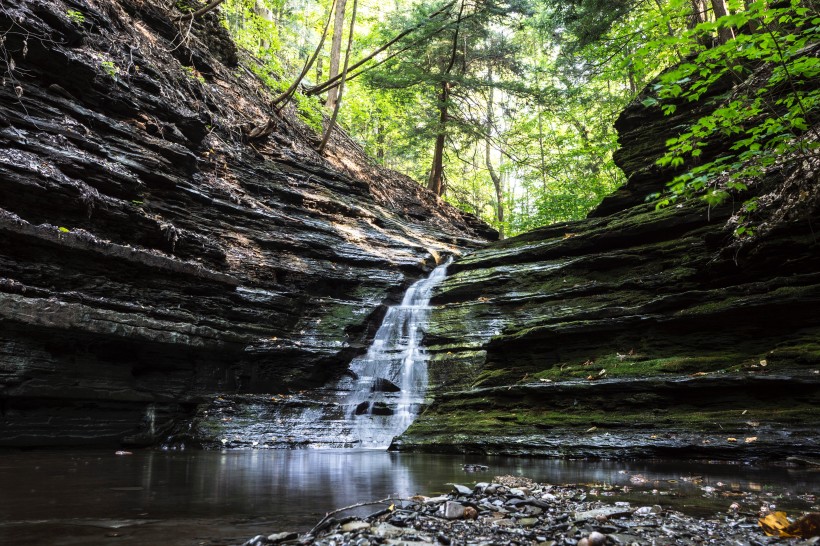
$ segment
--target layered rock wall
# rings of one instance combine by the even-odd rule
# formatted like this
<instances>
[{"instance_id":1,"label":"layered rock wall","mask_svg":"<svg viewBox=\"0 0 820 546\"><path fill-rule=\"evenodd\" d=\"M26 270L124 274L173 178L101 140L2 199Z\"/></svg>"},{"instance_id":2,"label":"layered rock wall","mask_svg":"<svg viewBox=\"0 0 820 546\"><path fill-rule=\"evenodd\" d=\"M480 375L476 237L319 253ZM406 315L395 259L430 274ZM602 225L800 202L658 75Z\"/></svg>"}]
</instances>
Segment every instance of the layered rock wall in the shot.
<instances>
[{"instance_id":1,"label":"layered rock wall","mask_svg":"<svg viewBox=\"0 0 820 546\"><path fill-rule=\"evenodd\" d=\"M550 226L480 249L451 265L451 276L437 289L427 342L433 354L431 369L436 394L431 405L394 447L406 450L459 451L544 454L554 456L783 456L820 452L820 436L815 417L820 397L820 256L815 226L820 225L815 194L819 170L816 158L790 157L753 184L742 200L765 191L786 205L801 202L802 214L766 227L766 233L746 245L734 239L730 220L740 203L735 201L711 210L699 201L681 202L660 210L644 200L648 193L661 191L672 175L654 165L668 139L716 103L682 104L671 119L637 101L622 114L617 124L621 147L615 159L628 176L628 184L608 198L587 220ZM715 135L706 153L714 158L727 148L722 136ZM718 82L712 97L734 92L728 82Z\"/></svg>"},{"instance_id":2,"label":"layered rock wall","mask_svg":"<svg viewBox=\"0 0 820 546\"><path fill-rule=\"evenodd\" d=\"M172 22L168 3L138 0L5 0L0 8L0 45L3 75L0 101L0 447L92 443L151 443L170 434L178 420L191 415L196 404L218 393L283 393L319 384L339 375L372 335L385 306L443 256L477 245L493 234L474 219L446 206L411 180L373 165L341 134L336 134L326 157L314 152L317 137L288 107L281 113L270 107L273 94L250 72L213 14L193 25Z\"/></svg>"}]
</instances>

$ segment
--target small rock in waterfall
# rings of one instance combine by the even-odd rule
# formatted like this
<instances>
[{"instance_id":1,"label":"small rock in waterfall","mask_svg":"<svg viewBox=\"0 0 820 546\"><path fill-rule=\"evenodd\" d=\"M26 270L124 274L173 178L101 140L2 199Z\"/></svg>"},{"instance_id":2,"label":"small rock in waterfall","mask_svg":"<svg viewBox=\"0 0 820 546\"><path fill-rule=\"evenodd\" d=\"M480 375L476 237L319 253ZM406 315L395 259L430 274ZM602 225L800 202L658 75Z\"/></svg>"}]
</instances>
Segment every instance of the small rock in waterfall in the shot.
<instances>
[{"instance_id":1,"label":"small rock in waterfall","mask_svg":"<svg viewBox=\"0 0 820 546\"><path fill-rule=\"evenodd\" d=\"M354 411L355 416L356 415L360 415L367 414L369 410L370 406L370 402L366 401L364 401L357 405Z\"/></svg>"},{"instance_id":2,"label":"small rock in waterfall","mask_svg":"<svg viewBox=\"0 0 820 546\"><path fill-rule=\"evenodd\" d=\"M392 416L394 412L386 403L382 402L376 402L372 404L370 412L373 415Z\"/></svg>"},{"instance_id":3,"label":"small rock in waterfall","mask_svg":"<svg viewBox=\"0 0 820 546\"><path fill-rule=\"evenodd\" d=\"M400 392L401 388L391 381L384 378L379 377L374 380L371 390L373 392Z\"/></svg>"}]
</instances>

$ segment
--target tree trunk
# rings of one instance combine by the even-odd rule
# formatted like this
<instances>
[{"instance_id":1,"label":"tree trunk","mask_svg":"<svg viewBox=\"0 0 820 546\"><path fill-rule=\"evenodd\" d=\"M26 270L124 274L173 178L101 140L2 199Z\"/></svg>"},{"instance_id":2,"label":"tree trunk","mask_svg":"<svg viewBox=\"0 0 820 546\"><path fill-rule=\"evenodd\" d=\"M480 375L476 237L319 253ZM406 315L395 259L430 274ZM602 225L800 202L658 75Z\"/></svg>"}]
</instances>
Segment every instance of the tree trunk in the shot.
<instances>
[{"instance_id":1,"label":"tree trunk","mask_svg":"<svg viewBox=\"0 0 820 546\"><path fill-rule=\"evenodd\" d=\"M441 91L439 97L439 124L434 149L433 160L427 188L439 196L443 195L445 188L443 166L443 152L446 135L446 123L448 116L448 109L450 86L448 82L442 82Z\"/></svg>"},{"instance_id":2,"label":"tree trunk","mask_svg":"<svg viewBox=\"0 0 820 546\"><path fill-rule=\"evenodd\" d=\"M348 40L340 84L338 88L338 94L335 98L333 112L326 131L318 148L319 153L323 152L329 140L331 134L334 129L339 111L343 94L349 63L353 40L356 17L357 5L357 0L353 0L353 4L349 32Z\"/></svg>"},{"instance_id":3,"label":"tree trunk","mask_svg":"<svg viewBox=\"0 0 820 546\"><path fill-rule=\"evenodd\" d=\"M423 27L424 23L418 25L402 32L366 56L350 66L349 70L354 70L368 62L397 42L406 36ZM319 83L312 88L306 91L305 95L314 95L322 93L330 88L338 86L339 74L329 78L326 81ZM453 5L456 1L452 1L429 16L428 15L427 20L432 20L443 13ZM394 57L397 53L392 53L388 58ZM385 59L381 59L377 65L385 61ZM399 51L407 50L405 48Z\"/></svg>"},{"instance_id":4,"label":"tree trunk","mask_svg":"<svg viewBox=\"0 0 820 546\"><path fill-rule=\"evenodd\" d=\"M700 24L706 22L707 18L707 11L706 0L691 0L692 12L687 25L690 30Z\"/></svg>"},{"instance_id":5,"label":"tree trunk","mask_svg":"<svg viewBox=\"0 0 820 546\"><path fill-rule=\"evenodd\" d=\"M332 37L330 57L329 78L332 79L339 75L339 71L341 55L342 39L346 5L346 0L337 0L335 11L334 25ZM329 88L326 104L327 108L334 108L337 100L338 94L337 88Z\"/></svg>"},{"instance_id":6,"label":"tree trunk","mask_svg":"<svg viewBox=\"0 0 820 546\"><path fill-rule=\"evenodd\" d=\"M332 13L328 13L328 18L323 29L323 33L319 42L319 43L311 56L306 61L302 71L293 83L289 87L288 89L273 100L273 105L283 104L292 97L315 61L319 58L328 30ZM329 10L332 12L336 0L334 0Z\"/></svg>"},{"instance_id":7,"label":"tree trunk","mask_svg":"<svg viewBox=\"0 0 820 546\"><path fill-rule=\"evenodd\" d=\"M375 117L376 147L376 157L381 165L385 166L385 137L381 112L379 111Z\"/></svg>"},{"instance_id":8,"label":"tree trunk","mask_svg":"<svg viewBox=\"0 0 820 546\"><path fill-rule=\"evenodd\" d=\"M726 16L729 14L725 0L711 0L712 6L716 19ZM734 28L725 26L718 29L718 38L720 43L724 44L735 38Z\"/></svg>"},{"instance_id":9,"label":"tree trunk","mask_svg":"<svg viewBox=\"0 0 820 546\"><path fill-rule=\"evenodd\" d=\"M443 152L446 135L446 123L448 119L448 108L450 92L450 83L447 79L455 63L462 16L466 0L462 0L456 22L450 57L448 64L443 72L444 77L441 86L439 109L439 124L434 148L433 161L427 187L439 196L443 195L445 189L445 184L443 168Z\"/></svg>"},{"instance_id":10,"label":"tree trunk","mask_svg":"<svg viewBox=\"0 0 820 546\"><path fill-rule=\"evenodd\" d=\"M496 197L496 218L499 224L499 239L504 239L504 215L503 188L502 179L493 167L491 155L491 138L493 126L493 111L494 93L491 67L488 72L489 94L488 92L487 115L485 143L485 164L494 186Z\"/></svg>"}]
</instances>

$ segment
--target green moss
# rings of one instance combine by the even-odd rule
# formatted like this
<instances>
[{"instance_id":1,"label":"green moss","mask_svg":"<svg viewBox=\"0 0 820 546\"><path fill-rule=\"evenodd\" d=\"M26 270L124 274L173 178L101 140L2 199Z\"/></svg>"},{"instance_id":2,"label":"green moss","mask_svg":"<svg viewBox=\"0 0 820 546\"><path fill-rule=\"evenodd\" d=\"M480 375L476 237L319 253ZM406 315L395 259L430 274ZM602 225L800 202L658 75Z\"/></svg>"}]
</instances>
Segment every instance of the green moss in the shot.
<instances>
[{"instance_id":1,"label":"green moss","mask_svg":"<svg viewBox=\"0 0 820 546\"><path fill-rule=\"evenodd\" d=\"M598 431L625 429L645 429L654 433L669 430L684 430L691 432L730 433L747 432L749 436L755 435L757 428L762 425L769 429L777 429L783 426L811 424L815 421L816 407L812 404L801 404L790 407L761 406L748 408L744 407L706 411L693 410L681 407L668 410L659 410L647 407L639 411L579 408L568 408L559 410L527 407L478 409L448 402L432 412L427 412L412 425L406 434L413 437L436 436L452 434L483 435L528 435L551 429L574 429L584 433L593 427Z\"/></svg>"},{"instance_id":2,"label":"green moss","mask_svg":"<svg viewBox=\"0 0 820 546\"><path fill-rule=\"evenodd\" d=\"M535 373L531 377L535 379L548 379L554 381L592 377L650 377L655 375L705 373L720 371L739 365L743 360L743 356L732 353L720 353L712 355L696 356L677 355L659 358L652 358L638 354L618 353L608 354L580 363L566 363ZM600 373L605 369L605 374Z\"/></svg>"}]
</instances>

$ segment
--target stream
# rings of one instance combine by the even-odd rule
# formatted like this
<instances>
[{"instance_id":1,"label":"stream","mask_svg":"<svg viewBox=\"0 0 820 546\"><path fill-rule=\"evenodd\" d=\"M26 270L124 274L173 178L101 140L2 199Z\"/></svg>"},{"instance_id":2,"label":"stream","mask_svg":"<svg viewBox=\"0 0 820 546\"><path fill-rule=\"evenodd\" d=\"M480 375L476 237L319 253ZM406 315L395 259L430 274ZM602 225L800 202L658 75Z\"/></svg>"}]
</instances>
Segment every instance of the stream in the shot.
<instances>
[{"instance_id":1,"label":"stream","mask_svg":"<svg viewBox=\"0 0 820 546\"><path fill-rule=\"evenodd\" d=\"M505 474L531 477L537 481L558 484L593 484L602 501L628 500L635 506L658 504L701 516L724 510L733 502L740 501L744 510L757 511L761 502L775 504L778 509L808 510L818 502L810 496L820 491L820 470L722 463L581 461L478 456L406 454L372 450L325 450L137 451L130 455L117 455L112 451L41 451L0 453L0 545L43 545L152 544L187 545L240 544L251 536L287 530L302 531L310 529L327 511L360 502L394 496L448 492L447 483L471 484ZM466 463L486 464L488 471L468 472L461 467Z\"/></svg>"}]
</instances>

